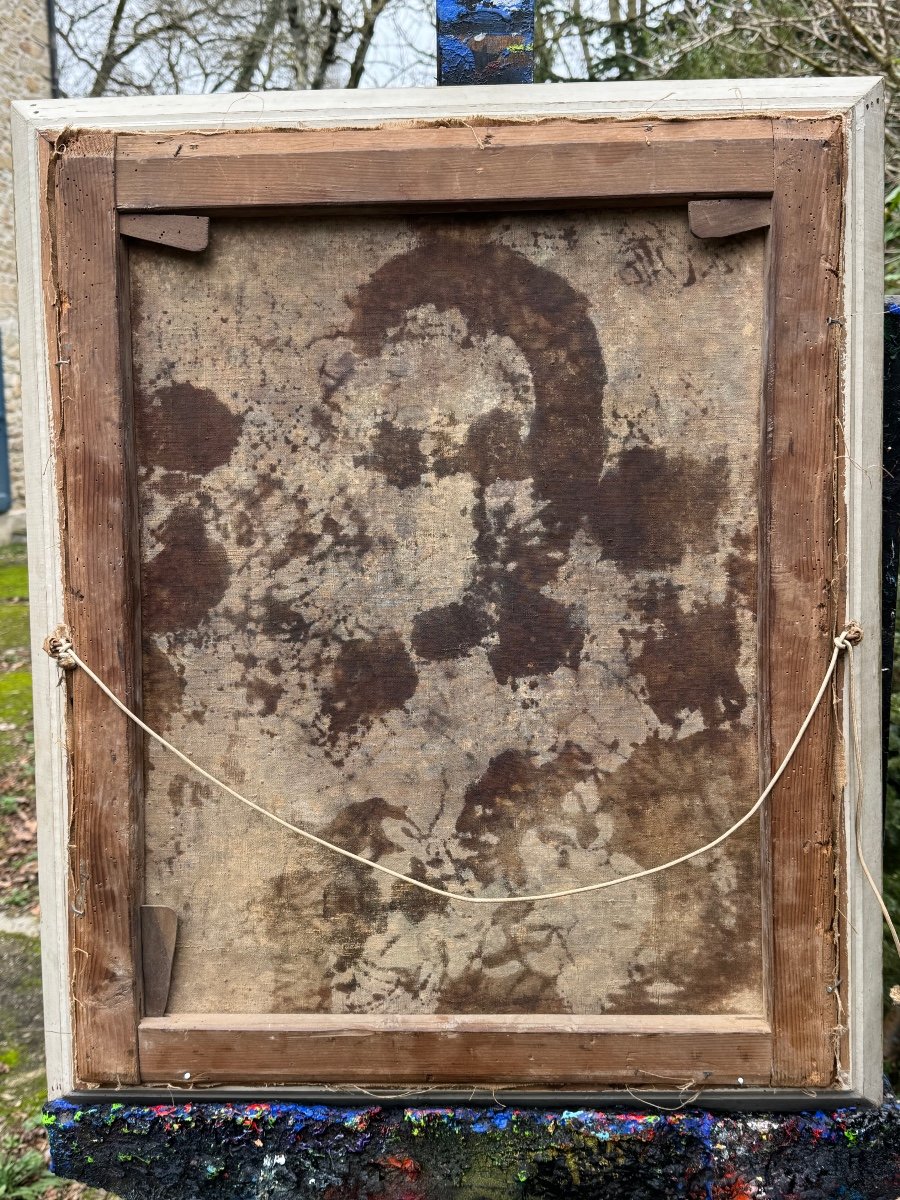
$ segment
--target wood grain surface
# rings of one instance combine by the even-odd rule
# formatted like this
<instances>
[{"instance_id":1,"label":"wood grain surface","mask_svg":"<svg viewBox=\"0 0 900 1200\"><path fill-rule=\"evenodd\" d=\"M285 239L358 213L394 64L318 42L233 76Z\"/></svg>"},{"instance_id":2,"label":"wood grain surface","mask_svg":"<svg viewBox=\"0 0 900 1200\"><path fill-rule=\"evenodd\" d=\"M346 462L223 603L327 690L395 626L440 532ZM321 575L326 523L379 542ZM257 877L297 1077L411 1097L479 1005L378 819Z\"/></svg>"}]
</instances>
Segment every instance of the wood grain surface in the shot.
<instances>
[{"instance_id":1,"label":"wood grain surface","mask_svg":"<svg viewBox=\"0 0 900 1200\"><path fill-rule=\"evenodd\" d=\"M164 1016L166 1009L177 938L177 915L172 909L158 905L142 905L140 911L144 1012L147 1017Z\"/></svg>"},{"instance_id":2,"label":"wood grain surface","mask_svg":"<svg viewBox=\"0 0 900 1200\"><path fill-rule=\"evenodd\" d=\"M771 315L767 394L769 442L769 608L767 648L770 689L771 768L779 765L826 670L843 607L839 565L835 556L836 521L842 516L836 502L836 423L839 417L839 372L843 147L838 119L776 121L776 188L773 200L770 270ZM773 1023L775 1031L774 1083L821 1085L833 1083L839 1018L834 991L838 976L835 937L836 840L840 834L835 822L835 715L831 705L823 705L771 801L773 916Z\"/></svg>"},{"instance_id":3,"label":"wood grain surface","mask_svg":"<svg viewBox=\"0 0 900 1200\"><path fill-rule=\"evenodd\" d=\"M764 118L717 121L665 122L564 122L498 125L474 123L427 129L317 130L165 136L120 134L117 161L117 205L124 210L201 210L413 203L529 202L664 196L769 195L772 189L773 167L771 120Z\"/></svg>"},{"instance_id":4,"label":"wood grain surface","mask_svg":"<svg viewBox=\"0 0 900 1200\"><path fill-rule=\"evenodd\" d=\"M207 248L209 233L209 218L176 213L144 214L123 214L119 219L119 232L124 236L187 251L198 252Z\"/></svg>"},{"instance_id":5,"label":"wood grain surface","mask_svg":"<svg viewBox=\"0 0 900 1200\"><path fill-rule=\"evenodd\" d=\"M141 1060L146 1083L234 1083L335 1082L369 1084L391 1082L501 1083L598 1084L685 1088L720 1085L763 1084L769 1081L771 1037L764 1022L723 1018L683 1022L642 1020L643 1030L630 1023L577 1031L551 1026L545 1029L503 1029L495 1023L445 1019L443 1027L390 1029L377 1022L262 1020L255 1016L207 1017L145 1019L140 1026Z\"/></svg>"},{"instance_id":6,"label":"wood grain surface","mask_svg":"<svg viewBox=\"0 0 900 1200\"><path fill-rule=\"evenodd\" d=\"M732 236L770 226L772 206L770 198L747 199L743 198L700 201L690 201L688 207L690 228L694 236L702 238L716 238Z\"/></svg>"},{"instance_id":7,"label":"wood grain surface","mask_svg":"<svg viewBox=\"0 0 900 1200\"><path fill-rule=\"evenodd\" d=\"M50 163L51 233L51 280L57 318L61 484L65 526L66 620L80 653L119 696L132 706L140 706L135 495L136 476L132 458L128 344L121 338L120 317L129 310L121 295L119 247L113 198L115 141L111 134L89 133L59 141ZM138 906L141 886L142 808L142 760L140 739L130 721L113 709L86 675L67 675L71 706L70 928L76 1077L87 1083L135 1082L138 1078L136 1032L140 1001Z\"/></svg>"}]
</instances>

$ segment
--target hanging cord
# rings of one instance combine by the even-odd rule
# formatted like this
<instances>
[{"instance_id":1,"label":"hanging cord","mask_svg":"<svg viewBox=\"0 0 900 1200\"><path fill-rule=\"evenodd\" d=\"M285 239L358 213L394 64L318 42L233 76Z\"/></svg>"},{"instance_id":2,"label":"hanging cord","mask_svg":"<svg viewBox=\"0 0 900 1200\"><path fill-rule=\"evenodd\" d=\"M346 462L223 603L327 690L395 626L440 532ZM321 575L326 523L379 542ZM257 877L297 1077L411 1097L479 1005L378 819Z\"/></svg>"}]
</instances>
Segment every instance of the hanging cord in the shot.
<instances>
[{"instance_id":1,"label":"hanging cord","mask_svg":"<svg viewBox=\"0 0 900 1200\"><path fill-rule=\"evenodd\" d=\"M724 832L703 846L660 865L603 881L566 889L528 895L495 897L458 894L412 877L357 854L291 823L239 793L200 766L146 724L122 702L76 653L70 639L60 630L44 642L45 651L64 669L80 668L127 718L196 773L238 801L290 831L327 850L421 890L461 903L479 904L534 903L597 891L642 879L676 867L712 850L728 839L757 814L788 767L826 693L841 654L861 639L862 631L852 622L834 639L831 659L815 698L782 762L759 797L749 810ZM871 884L876 886L865 868Z\"/></svg>"},{"instance_id":2,"label":"hanging cord","mask_svg":"<svg viewBox=\"0 0 900 1200\"><path fill-rule=\"evenodd\" d=\"M860 730L857 707L856 686L853 669L853 646L851 642L848 646L849 658L849 706L853 748L856 771L855 838L857 855L865 877L877 901L884 919L892 937L897 954L900 959L900 938L882 894L872 874L865 858L862 843L861 819L864 790L864 778ZM895 995L897 988L891 988L891 1000L896 1004L900 1004L900 994Z\"/></svg>"}]
</instances>

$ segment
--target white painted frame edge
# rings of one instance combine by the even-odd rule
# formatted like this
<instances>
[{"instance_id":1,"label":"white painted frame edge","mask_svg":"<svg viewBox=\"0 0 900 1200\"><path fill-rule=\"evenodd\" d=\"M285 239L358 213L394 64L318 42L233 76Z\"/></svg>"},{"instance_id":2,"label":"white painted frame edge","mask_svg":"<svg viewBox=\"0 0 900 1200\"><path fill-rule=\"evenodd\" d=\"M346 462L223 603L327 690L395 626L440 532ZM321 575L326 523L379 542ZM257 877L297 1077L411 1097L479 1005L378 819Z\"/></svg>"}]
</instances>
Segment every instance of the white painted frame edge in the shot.
<instances>
[{"instance_id":1,"label":"white painted frame edge","mask_svg":"<svg viewBox=\"0 0 900 1200\"><path fill-rule=\"evenodd\" d=\"M62 573L41 256L38 145L40 135L67 128L144 132L282 127L373 125L391 121L486 117L594 116L620 119L757 115L842 115L847 133L846 217L843 238L845 350L842 368L845 400L847 535L847 614L860 622L867 634L854 656L865 775L861 834L869 865L880 880L881 843L880 572L881 463L883 90L879 77L817 79L771 79L404 89L29 101L12 104L26 462L26 481L34 672L36 765L48 1091L51 1098L71 1091L74 1085L68 960L68 772L63 695L41 643L62 618ZM877 1104L882 1100L881 997L881 917L854 854L855 820L852 802L846 802L850 1061L840 1073L848 1092ZM856 769L849 752L847 798L856 796ZM849 707L845 693L845 745L850 751Z\"/></svg>"},{"instance_id":2,"label":"white painted frame edge","mask_svg":"<svg viewBox=\"0 0 900 1200\"><path fill-rule=\"evenodd\" d=\"M859 621L865 635L853 655L853 673L861 738L862 780L854 759L848 682L844 690L844 743L847 765L844 805L847 871L847 909L843 935L848 938L849 1069L846 1083L855 1093L880 1104L883 1090L882 1013L882 917L875 897L864 877L856 851L856 797L862 787L860 838L866 861L880 886L882 869L881 694L881 573L884 310L883 301L884 107L881 85L859 98L846 118L848 170L843 254L845 342L843 363L847 572L846 618Z\"/></svg>"},{"instance_id":3,"label":"white painted frame edge","mask_svg":"<svg viewBox=\"0 0 900 1200\"><path fill-rule=\"evenodd\" d=\"M395 89L355 89L189 96L152 96L15 102L13 110L36 129L45 131L64 127L159 132L176 129L204 130L266 127L372 125L387 121L477 117L579 116L590 115L618 118L708 116L712 114L744 115L822 112L846 113L878 87L879 77L672 81Z\"/></svg>"},{"instance_id":4,"label":"white painted frame edge","mask_svg":"<svg viewBox=\"0 0 900 1200\"><path fill-rule=\"evenodd\" d=\"M65 688L60 686L58 668L42 650L43 639L63 621L63 568L54 448L53 411L43 285L38 141L35 129L14 115L12 124L24 447L34 713L35 777L37 796L39 880L43 998L48 1095L52 1098L72 1089L74 1072L69 986L70 974L68 935L68 824L69 766L66 742Z\"/></svg>"}]
</instances>

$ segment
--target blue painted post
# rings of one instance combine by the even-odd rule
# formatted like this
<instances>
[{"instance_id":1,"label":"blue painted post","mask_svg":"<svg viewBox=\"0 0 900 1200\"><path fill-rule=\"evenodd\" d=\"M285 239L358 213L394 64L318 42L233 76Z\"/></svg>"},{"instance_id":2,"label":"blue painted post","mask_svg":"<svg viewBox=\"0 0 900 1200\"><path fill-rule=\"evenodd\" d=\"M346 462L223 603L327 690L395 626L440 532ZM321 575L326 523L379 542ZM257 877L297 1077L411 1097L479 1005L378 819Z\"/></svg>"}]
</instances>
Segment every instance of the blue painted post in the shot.
<instances>
[{"instance_id":1,"label":"blue painted post","mask_svg":"<svg viewBox=\"0 0 900 1200\"><path fill-rule=\"evenodd\" d=\"M437 68L439 85L533 83L534 38L534 0L437 0Z\"/></svg>"}]
</instances>

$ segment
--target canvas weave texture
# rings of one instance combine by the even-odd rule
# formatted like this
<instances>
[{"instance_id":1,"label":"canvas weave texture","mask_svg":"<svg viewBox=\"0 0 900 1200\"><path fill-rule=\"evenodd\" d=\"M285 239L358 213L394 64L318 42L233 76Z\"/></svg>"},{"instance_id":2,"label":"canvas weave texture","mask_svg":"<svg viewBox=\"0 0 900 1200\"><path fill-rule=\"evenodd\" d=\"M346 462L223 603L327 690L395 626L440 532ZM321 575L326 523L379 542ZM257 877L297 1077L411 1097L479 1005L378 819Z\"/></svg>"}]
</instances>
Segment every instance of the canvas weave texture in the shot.
<instances>
[{"instance_id":1,"label":"canvas weave texture","mask_svg":"<svg viewBox=\"0 0 900 1200\"><path fill-rule=\"evenodd\" d=\"M279 815L367 857L451 889L496 896L576 886L651 866L703 844L749 808L761 789L758 601L764 234L703 242L689 234L686 208L461 216L213 220L209 250L195 256L135 243L130 255L140 512L144 719L200 763ZM160 747L146 745L146 902L174 907L180 927L168 1012L763 1014L763 879L758 822L708 855L658 876L603 893L526 906L456 906L316 849L199 781Z\"/></svg>"}]
</instances>

